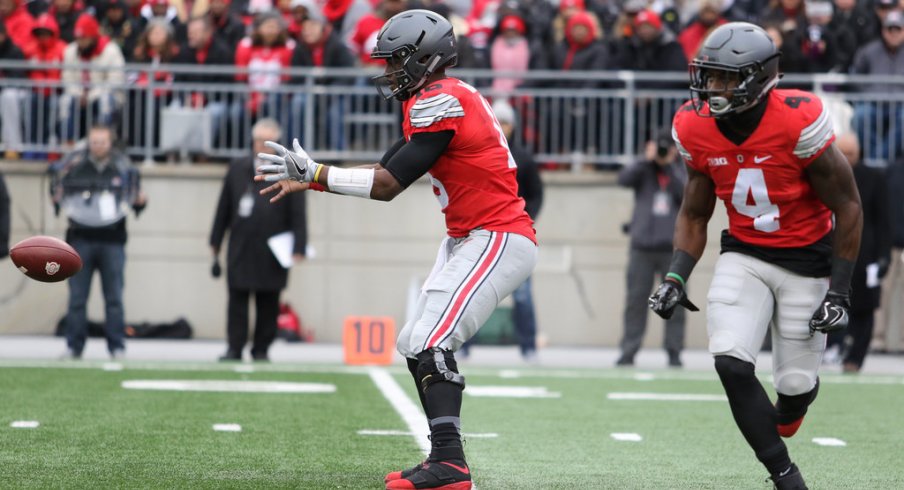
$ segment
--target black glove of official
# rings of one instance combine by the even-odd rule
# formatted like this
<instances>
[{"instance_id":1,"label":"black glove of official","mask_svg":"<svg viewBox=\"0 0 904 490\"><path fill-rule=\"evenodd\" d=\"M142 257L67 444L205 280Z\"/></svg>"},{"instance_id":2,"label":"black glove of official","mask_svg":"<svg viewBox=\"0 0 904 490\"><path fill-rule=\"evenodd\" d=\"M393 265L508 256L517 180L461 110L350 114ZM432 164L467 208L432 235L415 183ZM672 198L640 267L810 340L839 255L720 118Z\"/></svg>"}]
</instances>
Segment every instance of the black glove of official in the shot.
<instances>
[{"instance_id":1,"label":"black glove of official","mask_svg":"<svg viewBox=\"0 0 904 490\"><path fill-rule=\"evenodd\" d=\"M214 258L214 261L211 268L211 274L213 278L219 278L221 275L222 271L220 263L218 259L219 258Z\"/></svg>"},{"instance_id":2,"label":"black glove of official","mask_svg":"<svg viewBox=\"0 0 904 490\"><path fill-rule=\"evenodd\" d=\"M679 282L668 279L662 282L653 295L649 297L648 304L651 310L664 319L669 319L673 316L675 308L680 305L691 311L700 311L687 297L683 288Z\"/></svg>"},{"instance_id":3,"label":"black glove of official","mask_svg":"<svg viewBox=\"0 0 904 490\"><path fill-rule=\"evenodd\" d=\"M827 333L842 330L848 327L849 319L849 311L851 307L849 295L829 290L826 294L825 298L812 317L809 323L811 333L817 332Z\"/></svg>"}]
</instances>

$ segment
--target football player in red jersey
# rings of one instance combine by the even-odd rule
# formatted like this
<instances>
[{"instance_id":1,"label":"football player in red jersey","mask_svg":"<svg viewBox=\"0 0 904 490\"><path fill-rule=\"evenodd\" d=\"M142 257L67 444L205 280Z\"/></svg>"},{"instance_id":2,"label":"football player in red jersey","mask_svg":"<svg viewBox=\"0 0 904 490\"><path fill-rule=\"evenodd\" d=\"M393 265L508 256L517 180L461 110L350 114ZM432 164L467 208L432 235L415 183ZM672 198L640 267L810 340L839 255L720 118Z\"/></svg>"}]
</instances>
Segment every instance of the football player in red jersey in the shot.
<instances>
[{"instance_id":1,"label":"football player in red jersey","mask_svg":"<svg viewBox=\"0 0 904 490\"><path fill-rule=\"evenodd\" d=\"M372 58L386 60L385 74L374 79L382 95L403 101L403 136L383 157L379 164L347 169L315 163L295 140L292 152L270 141L278 155L258 155L274 164L260 167L257 181L276 182L261 193L274 193L273 201L293 192L309 189L386 201L391 200L423 175L428 173L446 220L448 236L442 241L434 268L422 288L414 318L401 330L396 347L407 359L431 432L432 450L426 461L407 470L392 472L385 476L386 489L423 489L470 490L471 476L462 451L460 413L464 383L453 354L486 321L499 302L530 276L536 262L537 248L533 224L517 194L516 166L499 124L486 100L470 85L445 75L445 68L456 64L456 44L451 24L441 16L425 10L410 10L392 17L379 32Z\"/></svg>"},{"instance_id":2,"label":"football player in red jersey","mask_svg":"<svg viewBox=\"0 0 904 490\"><path fill-rule=\"evenodd\" d=\"M780 436L789 437L796 432L819 387L817 373L826 342L824 333L845 328L848 321L850 279L859 248L862 223L860 199L849 165L835 146L831 121L818 96L803 91L774 89L779 79L779 54L765 30L751 24L736 22L717 27L707 38L690 66L692 100L678 111L673 121L673 137L688 167L689 177L675 232L675 250L667 276L648 302L658 315L668 319L678 305L692 307L684 292L685 283L705 248L707 227L717 198L723 200L729 216L729 229L722 233L721 250L707 298L709 349L739 429L779 489L806 489L800 470L794 465ZM772 336L774 386L778 399L774 406L754 373L755 359L768 330Z\"/></svg>"}]
</instances>

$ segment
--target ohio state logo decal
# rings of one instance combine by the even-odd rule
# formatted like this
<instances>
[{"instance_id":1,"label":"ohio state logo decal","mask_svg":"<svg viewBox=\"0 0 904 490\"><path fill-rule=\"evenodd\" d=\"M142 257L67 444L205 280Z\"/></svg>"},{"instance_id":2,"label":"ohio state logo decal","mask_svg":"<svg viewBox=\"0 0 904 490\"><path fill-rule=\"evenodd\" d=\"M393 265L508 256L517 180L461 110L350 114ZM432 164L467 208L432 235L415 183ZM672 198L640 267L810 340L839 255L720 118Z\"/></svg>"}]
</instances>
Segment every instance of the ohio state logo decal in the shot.
<instances>
[{"instance_id":1,"label":"ohio state logo decal","mask_svg":"<svg viewBox=\"0 0 904 490\"><path fill-rule=\"evenodd\" d=\"M47 275L52 276L56 274L60 269L60 265L56 262L47 262L45 266L45 271Z\"/></svg>"}]
</instances>

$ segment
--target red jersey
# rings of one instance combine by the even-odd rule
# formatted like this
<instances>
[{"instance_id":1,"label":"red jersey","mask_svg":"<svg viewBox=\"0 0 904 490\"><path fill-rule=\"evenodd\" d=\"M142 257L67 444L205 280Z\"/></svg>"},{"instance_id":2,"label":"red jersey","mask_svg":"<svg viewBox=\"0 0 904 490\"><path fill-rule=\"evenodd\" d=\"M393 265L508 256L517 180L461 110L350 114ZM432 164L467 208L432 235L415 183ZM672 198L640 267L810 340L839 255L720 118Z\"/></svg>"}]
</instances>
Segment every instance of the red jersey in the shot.
<instances>
[{"instance_id":1,"label":"red jersey","mask_svg":"<svg viewBox=\"0 0 904 490\"><path fill-rule=\"evenodd\" d=\"M777 248L796 248L812 244L832 230L832 213L819 199L808 181L805 170L835 139L830 117L818 96L804 91L774 89L768 96L768 104L762 119L753 134L740 145L736 145L725 137L717 127L715 118L698 117L690 103L684 105L674 117L672 133L678 149L687 164L695 170L710 177L714 183L716 195L724 202L729 216L729 233L739 241L753 245Z\"/></svg>"},{"instance_id":2,"label":"red jersey","mask_svg":"<svg viewBox=\"0 0 904 490\"><path fill-rule=\"evenodd\" d=\"M403 102L403 135L409 141L414 133L453 130L455 134L447 148L428 172L445 217L449 236L464 237L472 230L480 228L491 231L517 233L536 241L533 223L525 210L524 200L519 197L516 177L517 169L500 126L487 102L475 88L455 78L445 78L428 86L413 97Z\"/></svg>"}]
</instances>

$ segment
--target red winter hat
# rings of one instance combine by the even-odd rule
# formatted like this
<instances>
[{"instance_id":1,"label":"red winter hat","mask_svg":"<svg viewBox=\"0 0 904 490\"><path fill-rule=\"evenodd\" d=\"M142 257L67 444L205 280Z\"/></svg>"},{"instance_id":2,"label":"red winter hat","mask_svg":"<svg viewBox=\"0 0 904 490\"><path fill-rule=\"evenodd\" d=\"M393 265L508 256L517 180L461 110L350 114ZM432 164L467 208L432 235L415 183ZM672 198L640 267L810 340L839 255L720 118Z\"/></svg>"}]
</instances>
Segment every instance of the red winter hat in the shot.
<instances>
[{"instance_id":1,"label":"red winter hat","mask_svg":"<svg viewBox=\"0 0 904 490\"><path fill-rule=\"evenodd\" d=\"M515 15L507 15L500 20L499 30L502 31L512 29L516 30L519 34L524 35L526 31L526 26L524 21L519 17Z\"/></svg>"},{"instance_id":2,"label":"red winter hat","mask_svg":"<svg viewBox=\"0 0 904 490\"><path fill-rule=\"evenodd\" d=\"M54 16L45 12L36 18L32 28L32 33L37 35L37 31L42 30L51 32L54 37L59 37L59 28Z\"/></svg>"},{"instance_id":3,"label":"red winter hat","mask_svg":"<svg viewBox=\"0 0 904 490\"><path fill-rule=\"evenodd\" d=\"M585 10L585 0L560 0L559 7L560 12L572 7L576 8L580 10Z\"/></svg>"},{"instance_id":4,"label":"red winter hat","mask_svg":"<svg viewBox=\"0 0 904 490\"><path fill-rule=\"evenodd\" d=\"M635 27L639 26L643 23L647 23L651 25L658 30L662 30L662 22L660 18L654 11L647 9L639 12L636 16L634 20L634 25Z\"/></svg>"},{"instance_id":5,"label":"red winter hat","mask_svg":"<svg viewBox=\"0 0 904 490\"><path fill-rule=\"evenodd\" d=\"M85 37L90 38L96 38L100 36L99 24L92 14L85 13L80 15L76 22L74 29L74 36L77 38Z\"/></svg>"}]
</instances>

